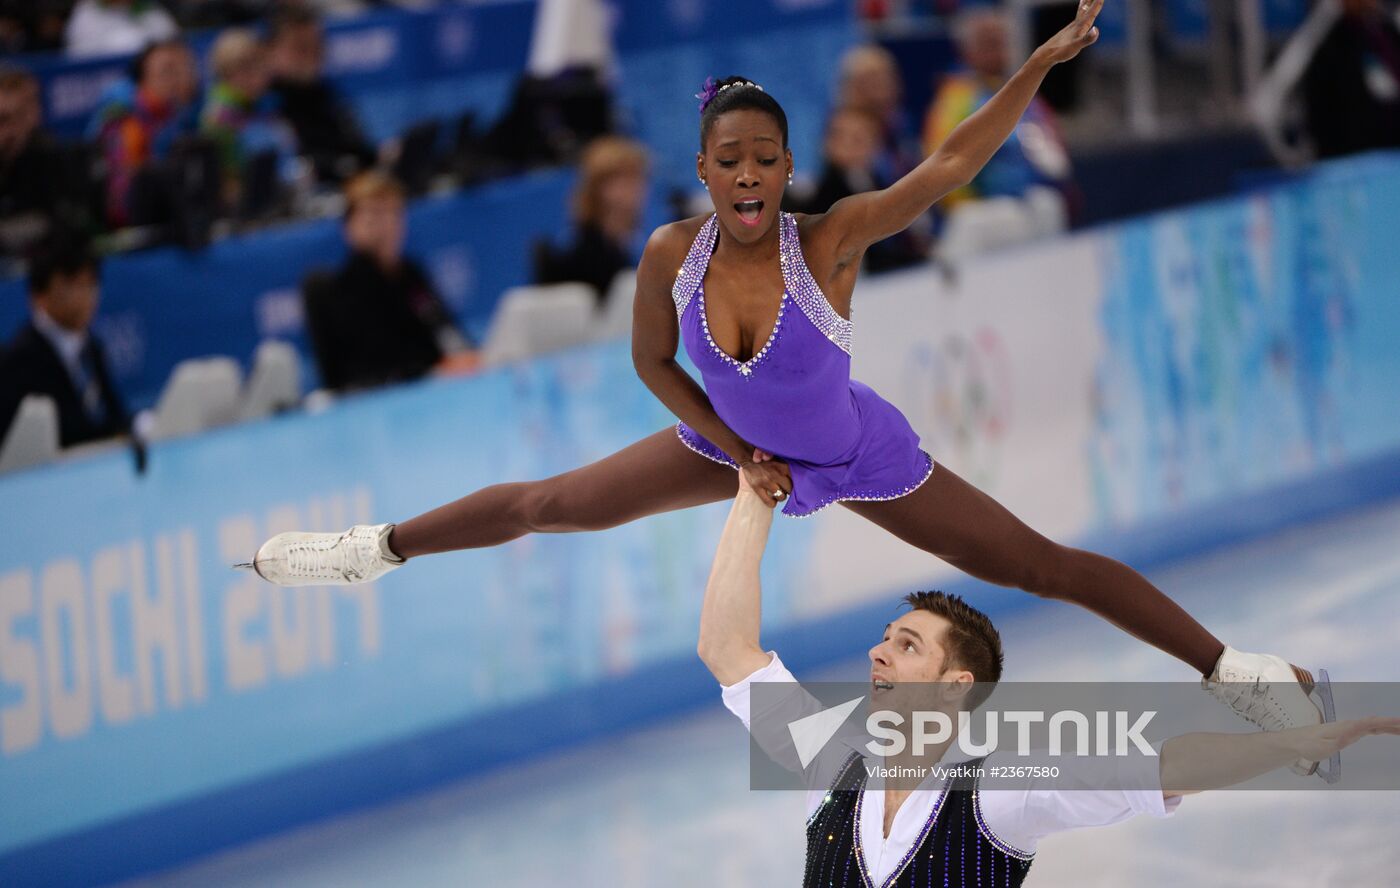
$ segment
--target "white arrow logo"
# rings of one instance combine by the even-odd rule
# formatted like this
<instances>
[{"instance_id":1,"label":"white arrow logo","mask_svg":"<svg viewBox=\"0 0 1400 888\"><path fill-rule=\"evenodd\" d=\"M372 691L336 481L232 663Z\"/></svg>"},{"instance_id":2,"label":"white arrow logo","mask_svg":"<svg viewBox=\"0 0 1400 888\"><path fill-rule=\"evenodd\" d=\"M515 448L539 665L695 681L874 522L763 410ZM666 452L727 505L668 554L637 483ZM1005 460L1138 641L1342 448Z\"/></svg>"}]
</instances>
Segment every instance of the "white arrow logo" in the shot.
<instances>
[{"instance_id":1,"label":"white arrow logo","mask_svg":"<svg viewBox=\"0 0 1400 888\"><path fill-rule=\"evenodd\" d=\"M866 697L862 696L789 723L788 728L798 755L801 767L805 769L842 725L857 705L864 701Z\"/></svg>"}]
</instances>

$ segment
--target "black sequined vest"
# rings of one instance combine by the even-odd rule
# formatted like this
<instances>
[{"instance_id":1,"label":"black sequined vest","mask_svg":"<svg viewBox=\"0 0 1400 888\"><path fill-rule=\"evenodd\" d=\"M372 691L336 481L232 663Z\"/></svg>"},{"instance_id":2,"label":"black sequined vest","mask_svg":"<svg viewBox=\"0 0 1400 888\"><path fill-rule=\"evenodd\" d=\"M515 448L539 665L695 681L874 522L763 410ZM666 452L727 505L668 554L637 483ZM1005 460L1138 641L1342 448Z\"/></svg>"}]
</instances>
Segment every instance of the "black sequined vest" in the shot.
<instances>
[{"instance_id":1,"label":"black sequined vest","mask_svg":"<svg viewBox=\"0 0 1400 888\"><path fill-rule=\"evenodd\" d=\"M854 888L912 888L916 886L946 886L950 888L1016 888L1022 884L1030 868L1032 857L1000 841L985 825L978 805L975 777L958 777L937 801L916 842L883 886L874 884L858 845L861 798L868 777L863 759L854 753L841 771L826 799L808 821L806 867L803 885L807 888L850 886ZM982 765L980 758L966 763L969 767Z\"/></svg>"}]
</instances>

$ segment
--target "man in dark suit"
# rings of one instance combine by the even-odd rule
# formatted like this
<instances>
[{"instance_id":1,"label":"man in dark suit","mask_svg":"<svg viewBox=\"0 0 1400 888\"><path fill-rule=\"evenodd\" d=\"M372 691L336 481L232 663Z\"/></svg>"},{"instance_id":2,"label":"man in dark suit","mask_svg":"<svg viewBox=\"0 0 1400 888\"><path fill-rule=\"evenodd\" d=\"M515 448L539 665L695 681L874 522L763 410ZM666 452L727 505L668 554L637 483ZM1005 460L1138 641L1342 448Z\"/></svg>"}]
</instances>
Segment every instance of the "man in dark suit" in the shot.
<instances>
[{"instance_id":1,"label":"man in dark suit","mask_svg":"<svg viewBox=\"0 0 1400 888\"><path fill-rule=\"evenodd\" d=\"M125 434L131 425L124 403L113 385L103 347L89 329L99 301L99 266L96 257L84 246L56 242L41 248L30 263L29 282L31 317L0 356L0 442L4 438L25 395L43 395L53 399L58 411L61 447L65 447Z\"/></svg>"}]
</instances>

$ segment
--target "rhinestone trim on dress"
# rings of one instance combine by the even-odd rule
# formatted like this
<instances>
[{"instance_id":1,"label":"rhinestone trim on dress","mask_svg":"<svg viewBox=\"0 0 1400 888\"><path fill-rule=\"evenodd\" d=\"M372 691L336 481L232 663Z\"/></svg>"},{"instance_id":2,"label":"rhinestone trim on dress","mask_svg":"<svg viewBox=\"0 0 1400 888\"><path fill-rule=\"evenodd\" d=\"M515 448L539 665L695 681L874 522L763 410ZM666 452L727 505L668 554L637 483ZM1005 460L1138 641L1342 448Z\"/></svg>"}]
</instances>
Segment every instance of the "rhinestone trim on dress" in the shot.
<instances>
[{"instance_id":1,"label":"rhinestone trim on dress","mask_svg":"<svg viewBox=\"0 0 1400 888\"><path fill-rule=\"evenodd\" d=\"M703 333L710 348L721 360L733 367L745 378L749 378L756 367L762 363L776 343L782 328L783 320L787 307L787 292L780 295L780 305L775 324L766 342L748 361L741 362L734 358L717 345L711 335L708 325L704 288L702 283L698 292L698 311Z\"/></svg>"},{"instance_id":2,"label":"rhinestone trim on dress","mask_svg":"<svg viewBox=\"0 0 1400 888\"><path fill-rule=\"evenodd\" d=\"M851 355L853 323L837 313L811 274L803 256L796 219L791 213L782 213L779 222L779 255L784 284L783 300L780 304L779 323L790 300L795 303L818 331L849 355ZM691 301L701 289L703 280L718 237L717 216L712 215L702 226L677 274L672 293L679 323ZM705 334L712 348L745 375L743 368L747 362L740 363L715 346L705 323ZM774 332L765 348L773 346L779 326L775 325Z\"/></svg>"},{"instance_id":3,"label":"rhinestone trim on dress","mask_svg":"<svg viewBox=\"0 0 1400 888\"><path fill-rule=\"evenodd\" d=\"M686 447L696 453L712 461L736 469L740 468L729 457L721 452L717 453L710 453L697 442L692 440L687 436L686 431L696 434L681 423L677 423L675 428L677 436Z\"/></svg>"},{"instance_id":4,"label":"rhinestone trim on dress","mask_svg":"<svg viewBox=\"0 0 1400 888\"><path fill-rule=\"evenodd\" d=\"M709 261L709 254L713 252L717 230L717 215L711 215L698 232L677 275L672 292L679 322L702 280Z\"/></svg>"},{"instance_id":5,"label":"rhinestone trim on dress","mask_svg":"<svg viewBox=\"0 0 1400 888\"><path fill-rule=\"evenodd\" d=\"M894 490L884 491L860 491L848 494L841 494L825 499L809 511L802 513L789 513L784 510L785 516L796 518L809 518L831 505L843 501L881 501L898 499L911 493L923 484L932 474L936 465L930 454L921 449L920 452L927 462L926 470L920 479L912 484Z\"/></svg>"},{"instance_id":6,"label":"rhinestone trim on dress","mask_svg":"<svg viewBox=\"0 0 1400 888\"><path fill-rule=\"evenodd\" d=\"M780 222L780 261L787 291L810 321L825 336L850 356L852 347L852 322L838 314L811 274L802 252L796 219L791 213L783 213Z\"/></svg>"}]
</instances>

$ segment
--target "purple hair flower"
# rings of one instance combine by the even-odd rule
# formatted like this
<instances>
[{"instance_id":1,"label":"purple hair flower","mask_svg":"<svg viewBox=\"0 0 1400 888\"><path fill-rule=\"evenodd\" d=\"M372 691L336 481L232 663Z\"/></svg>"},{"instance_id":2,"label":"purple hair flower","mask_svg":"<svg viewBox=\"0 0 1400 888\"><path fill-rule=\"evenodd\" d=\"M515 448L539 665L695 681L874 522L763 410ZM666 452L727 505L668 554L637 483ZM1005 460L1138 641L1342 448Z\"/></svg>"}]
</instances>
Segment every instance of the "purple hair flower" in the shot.
<instances>
[{"instance_id":1,"label":"purple hair flower","mask_svg":"<svg viewBox=\"0 0 1400 888\"><path fill-rule=\"evenodd\" d=\"M719 87L717 81L712 77L707 77L703 85L700 93L695 94L695 98L700 100L699 110L702 115L709 103L715 98L719 91Z\"/></svg>"}]
</instances>

